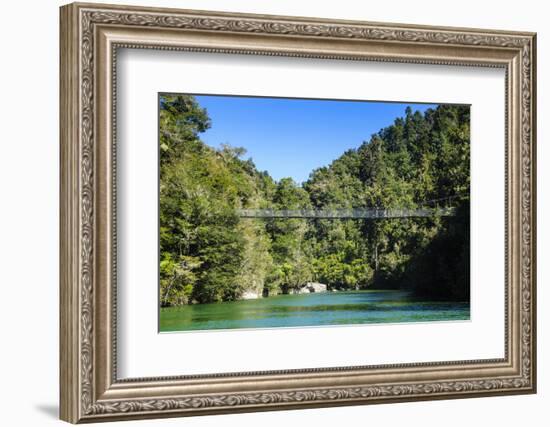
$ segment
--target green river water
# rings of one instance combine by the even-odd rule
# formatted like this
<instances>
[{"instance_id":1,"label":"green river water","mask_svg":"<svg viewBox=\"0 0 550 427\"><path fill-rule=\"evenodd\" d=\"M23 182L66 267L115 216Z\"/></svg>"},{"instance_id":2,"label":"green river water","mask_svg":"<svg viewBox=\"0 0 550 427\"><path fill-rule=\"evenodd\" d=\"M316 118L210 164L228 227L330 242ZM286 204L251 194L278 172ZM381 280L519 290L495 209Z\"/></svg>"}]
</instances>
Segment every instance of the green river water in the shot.
<instances>
[{"instance_id":1,"label":"green river water","mask_svg":"<svg viewBox=\"0 0 550 427\"><path fill-rule=\"evenodd\" d=\"M160 332L200 330L317 326L377 323L423 322L432 321L468 320L470 316L470 308L468 302L443 302L418 300L406 292L369 290L365 291L333 292L274 296L266 298L219 303L190 305L179 307L160 308Z\"/></svg>"}]
</instances>

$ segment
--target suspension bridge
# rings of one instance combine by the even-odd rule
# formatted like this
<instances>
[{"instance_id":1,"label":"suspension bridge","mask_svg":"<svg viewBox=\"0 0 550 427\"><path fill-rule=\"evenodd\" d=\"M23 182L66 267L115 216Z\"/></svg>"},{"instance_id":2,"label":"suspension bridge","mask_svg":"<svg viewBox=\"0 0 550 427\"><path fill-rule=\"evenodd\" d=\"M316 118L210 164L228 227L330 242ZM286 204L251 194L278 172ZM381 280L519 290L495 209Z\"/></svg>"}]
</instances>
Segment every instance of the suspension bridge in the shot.
<instances>
[{"instance_id":1,"label":"suspension bridge","mask_svg":"<svg viewBox=\"0 0 550 427\"><path fill-rule=\"evenodd\" d=\"M443 216L454 216L456 213L456 209L452 207L446 208L432 208L410 209L371 209L365 208L343 209L284 209L280 210L272 209L238 209L237 214L242 218L300 218L323 219L369 219L422 217Z\"/></svg>"},{"instance_id":2,"label":"suspension bridge","mask_svg":"<svg viewBox=\"0 0 550 427\"><path fill-rule=\"evenodd\" d=\"M293 218L316 219L380 219L403 218L436 217L434 216L447 217L456 215L456 208L449 206L450 201L461 196L457 195L444 198L431 200L423 202L419 208L394 208L390 209L380 208L361 208L339 209L274 209L270 208L258 209L238 209L237 214L242 218ZM442 204L447 204L447 206L438 206Z\"/></svg>"}]
</instances>

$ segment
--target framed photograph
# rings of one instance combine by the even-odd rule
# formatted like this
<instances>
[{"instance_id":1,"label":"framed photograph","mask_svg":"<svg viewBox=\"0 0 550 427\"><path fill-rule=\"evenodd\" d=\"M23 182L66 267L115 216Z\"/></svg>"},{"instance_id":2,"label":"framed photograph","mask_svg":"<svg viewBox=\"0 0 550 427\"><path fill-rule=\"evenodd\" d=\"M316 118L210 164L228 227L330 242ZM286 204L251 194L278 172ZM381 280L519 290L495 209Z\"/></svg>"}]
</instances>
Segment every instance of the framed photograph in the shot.
<instances>
[{"instance_id":1,"label":"framed photograph","mask_svg":"<svg viewBox=\"0 0 550 427\"><path fill-rule=\"evenodd\" d=\"M61 7L61 216L60 351L61 419L74 423L85 422L528 393L536 392L535 34L529 33L89 4L73 4Z\"/></svg>"}]
</instances>

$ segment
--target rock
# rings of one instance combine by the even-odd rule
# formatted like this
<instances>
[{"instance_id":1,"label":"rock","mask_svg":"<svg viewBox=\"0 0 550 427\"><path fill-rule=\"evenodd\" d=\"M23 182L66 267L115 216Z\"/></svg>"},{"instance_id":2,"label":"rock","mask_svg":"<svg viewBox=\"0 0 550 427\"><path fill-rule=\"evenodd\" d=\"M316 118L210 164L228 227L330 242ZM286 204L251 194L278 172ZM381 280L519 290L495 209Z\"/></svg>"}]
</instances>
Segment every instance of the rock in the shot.
<instances>
[{"instance_id":1,"label":"rock","mask_svg":"<svg viewBox=\"0 0 550 427\"><path fill-rule=\"evenodd\" d=\"M321 292L327 292L327 285L325 284L314 282L307 282L305 286L309 291L310 292L320 293Z\"/></svg>"},{"instance_id":2,"label":"rock","mask_svg":"<svg viewBox=\"0 0 550 427\"><path fill-rule=\"evenodd\" d=\"M307 286L303 286L299 288L292 288L289 293L292 294L307 294L311 292Z\"/></svg>"},{"instance_id":3,"label":"rock","mask_svg":"<svg viewBox=\"0 0 550 427\"><path fill-rule=\"evenodd\" d=\"M241 299L244 300L258 299L260 296L257 292L253 291L246 291L242 294Z\"/></svg>"},{"instance_id":4,"label":"rock","mask_svg":"<svg viewBox=\"0 0 550 427\"><path fill-rule=\"evenodd\" d=\"M327 285L321 283L313 282L308 282L303 286L299 288L294 288L290 290L290 293L294 294L298 294L319 293L325 292L329 291Z\"/></svg>"}]
</instances>

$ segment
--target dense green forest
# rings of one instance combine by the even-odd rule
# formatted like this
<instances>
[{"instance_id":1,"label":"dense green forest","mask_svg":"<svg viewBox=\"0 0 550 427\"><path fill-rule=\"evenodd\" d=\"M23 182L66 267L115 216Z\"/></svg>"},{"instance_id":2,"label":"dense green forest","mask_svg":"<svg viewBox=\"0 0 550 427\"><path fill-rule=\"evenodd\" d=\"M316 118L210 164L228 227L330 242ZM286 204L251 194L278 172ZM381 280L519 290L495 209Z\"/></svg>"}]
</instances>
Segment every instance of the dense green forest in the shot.
<instances>
[{"instance_id":1,"label":"dense green forest","mask_svg":"<svg viewBox=\"0 0 550 427\"><path fill-rule=\"evenodd\" d=\"M246 292L265 296L289 292L313 280L326 284L331 289L405 289L420 297L445 300L469 301L469 255L470 115L468 106L441 105L422 114L407 108L404 115L353 149L348 150L330 164L312 171L307 181L299 184L287 177L276 182L267 172L258 170L243 148L228 146L213 148L201 141L200 134L212 125L207 113L191 95L164 95L160 99L160 301L162 306L237 300ZM362 207L411 208L426 206L426 201L431 201L429 206L456 206L457 216L395 219L242 219L235 210L241 208L358 208Z\"/></svg>"}]
</instances>

